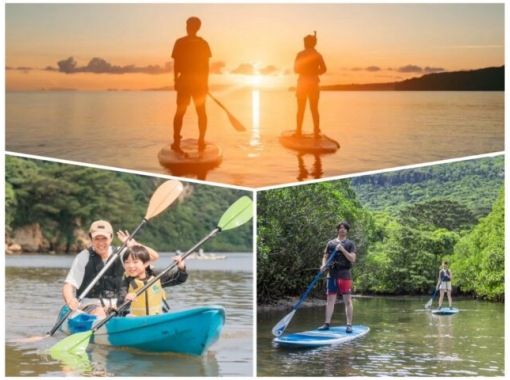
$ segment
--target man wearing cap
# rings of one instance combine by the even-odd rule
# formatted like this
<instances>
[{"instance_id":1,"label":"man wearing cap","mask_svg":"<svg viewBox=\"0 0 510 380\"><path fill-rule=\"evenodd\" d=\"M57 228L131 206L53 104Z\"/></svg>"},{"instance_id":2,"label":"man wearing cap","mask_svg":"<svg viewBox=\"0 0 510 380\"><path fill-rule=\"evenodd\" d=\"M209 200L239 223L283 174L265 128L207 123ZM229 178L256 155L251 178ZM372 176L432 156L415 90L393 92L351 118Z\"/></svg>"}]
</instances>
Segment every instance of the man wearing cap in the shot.
<instances>
[{"instance_id":1,"label":"man wearing cap","mask_svg":"<svg viewBox=\"0 0 510 380\"><path fill-rule=\"evenodd\" d=\"M315 48L317 42L316 31L313 35L308 35L304 37L304 50L298 53L295 60L294 71L299 75L297 84L296 93L298 109L297 110L297 123L296 136L302 136L302 127L306 103L308 98L314 126L314 137L319 139L320 135L319 115L318 106L320 92L319 83L319 76L325 73L327 69L323 57Z\"/></svg>"},{"instance_id":2,"label":"man wearing cap","mask_svg":"<svg viewBox=\"0 0 510 380\"><path fill-rule=\"evenodd\" d=\"M207 130L206 99L208 91L209 61L212 54L208 43L202 38L196 35L201 26L201 20L196 17L190 17L186 23L187 36L180 38L175 42L172 53L172 57L174 60L174 87L177 92L177 109L174 118L173 125L174 131L171 149L177 152L182 152L180 146L183 118L192 97L194 102L198 118L199 133L198 146L198 150L204 150L206 145L205 140L206 128Z\"/></svg>"},{"instance_id":3,"label":"man wearing cap","mask_svg":"<svg viewBox=\"0 0 510 380\"><path fill-rule=\"evenodd\" d=\"M89 230L89 236L91 240L91 246L78 254L74 260L65 281L62 291L65 303L73 310L77 309L81 306L88 307L86 311L99 316L104 316L104 308L112 307L116 307L116 294L120 288L124 269L121 260L117 259L94 285L80 305L77 299L76 295L80 295L88 286L104 266L111 256L114 250L111 245L113 237L113 229L109 222L103 220L99 220L92 223ZM122 231L118 231L116 236L123 242L128 239L129 233ZM147 247L152 261L157 260L159 256L158 253ZM139 245L133 238L128 242L128 246Z\"/></svg>"},{"instance_id":4,"label":"man wearing cap","mask_svg":"<svg viewBox=\"0 0 510 380\"><path fill-rule=\"evenodd\" d=\"M327 279L327 302L326 309L325 324L318 329L321 330L329 330L330 325L338 293L342 295L345 306L346 320L347 324L346 333L352 333L352 326L353 308L351 295L352 289L352 280L351 271L352 265L356 260L356 248L354 242L348 239L347 236L350 226L345 220L337 225L337 238L333 239L328 242L323 255L321 270L325 271L329 269L329 275ZM326 263L331 254L335 254L332 265L326 268Z\"/></svg>"}]
</instances>

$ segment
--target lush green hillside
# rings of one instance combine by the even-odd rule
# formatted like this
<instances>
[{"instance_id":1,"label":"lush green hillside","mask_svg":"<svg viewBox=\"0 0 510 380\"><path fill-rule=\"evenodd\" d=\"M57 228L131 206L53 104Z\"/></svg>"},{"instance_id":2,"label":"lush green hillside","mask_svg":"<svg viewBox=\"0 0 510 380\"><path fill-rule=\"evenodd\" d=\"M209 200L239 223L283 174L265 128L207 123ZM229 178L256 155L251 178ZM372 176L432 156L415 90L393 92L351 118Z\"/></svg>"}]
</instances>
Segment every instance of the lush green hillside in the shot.
<instances>
[{"instance_id":1,"label":"lush green hillside","mask_svg":"<svg viewBox=\"0 0 510 380\"><path fill-rule=\"evenodd\" d=\"M452 271L456 272L457 283L462 291L476 294L485 298L502 301L504 294L504 269L505 249L504 245L505 229L504 192L501 187L500 193L489 215L481 220L479 224L468 234L462 238L456 246L452 258Z\"/></svg>"},{"instance_id":2,"label":"lush green hillside","mask_svg":"<svg viewBox=\"0 0 510 380\"><path fill-rule=\"evenodd\" d=\"M142 220L152 192L163 180L150 177L20 158L6 156L6 231L9 237L17 228L38 223L42 230L44 238L50 241L50 250L69 251L75 242L76 229L81 228L87 231L90 223L97 219L110 220L114 228L132 230ZM184 195L166 211L155 218L136 238L162 251L186 250L216 226L219 218L229 205L246 192L204 185L186 184ZM249 223L237 229L225 232L209 242L203 249L218 251L252 251L252 229Z\"/></svg>"},{"instance_id":3,"label":"lush green hillside","mask_svg":"<svg viewBox=\"0 0 510 380\"><path fill-rule=\"evenodd\" d=\"M488 214L497 196L504 174L504 159L502 155L497 157L463 161L452 163L366 176L357 177L352 179L352 186L362 204L371 210L378 211L384 211L392 215L397 215L405 206L436 199L447 199L458 203L468 208L477 219Z\"/></svg>"},{"instance_id":4,"label":"lush green hillside","mask_svg":"<svg viewBox=\"0 0 510 380\"><path fill-rule=\"evenodd\" d=\"M498 157L410 170L262 192L258 196L258 247L257 286L259 303L269 303L282 298L301 294L318 270L326 242L335 235L334 226L342 219L348 219L353 226L350 236L357 244L357 260L353 269L355 293L378 294L431 294L436 284L441 260L449 259L453 273L453 285L456 292L492 300L504 300L504 235L503 158ZM315 289L315 295L323 295L324 282ZM363 207L359 199L363 199L367 206Z\"/></svg>"}]
</instances>

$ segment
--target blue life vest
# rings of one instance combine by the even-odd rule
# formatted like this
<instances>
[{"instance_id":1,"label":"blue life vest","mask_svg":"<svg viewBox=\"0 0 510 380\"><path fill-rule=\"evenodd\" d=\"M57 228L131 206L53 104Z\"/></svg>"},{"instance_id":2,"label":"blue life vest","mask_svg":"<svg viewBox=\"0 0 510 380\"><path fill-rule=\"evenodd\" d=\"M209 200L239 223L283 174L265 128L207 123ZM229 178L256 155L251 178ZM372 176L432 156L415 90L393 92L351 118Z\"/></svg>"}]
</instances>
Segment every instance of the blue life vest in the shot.
<instances>
[{"instance_id":1,"label":"blue life vest","mask_svg":"<svg viewBox=\"0 0 510 380\"><path fill-rule=\"evenodd\" d=\"M442 269L441 271L440 278L441 276L441 281L446 282L452 281L451 280L451 275L449 271L450 270L446 270Z\"/></svg>"}]
</instances>

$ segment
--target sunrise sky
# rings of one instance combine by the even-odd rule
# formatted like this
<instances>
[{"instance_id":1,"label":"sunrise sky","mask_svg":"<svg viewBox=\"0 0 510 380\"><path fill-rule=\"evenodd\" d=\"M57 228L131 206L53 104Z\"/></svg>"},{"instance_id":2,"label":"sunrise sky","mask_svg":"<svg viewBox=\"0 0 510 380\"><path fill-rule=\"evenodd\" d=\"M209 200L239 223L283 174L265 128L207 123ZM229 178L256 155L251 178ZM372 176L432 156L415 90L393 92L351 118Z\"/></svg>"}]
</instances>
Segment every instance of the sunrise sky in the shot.
<instances>
[{"instance_id":1,"label":"sunrise sky","mask_svg":"<svg viewBox=\"0 0 510 380\"><path fill-rule=\"evenodd\" d=\"M321 78L322 84L335 84L389 82L422 75L431 72L471 69L504 65L504 4L322 4L99 4L79 5L57 4L7 4L6 9L6 86L9 91L72 88L82 90L137 89L159 88L172 85L170 53L175 39L185 35L185 21L190 15L202 18L202 27L199 34L209 42L212 52L210 81L212 85L279 87L287 87L295 83L296 78L292 71L295 56L302 48L302 37L316 30L318 34L317 49L324 57L329 72ZM75 67L66 62L60 66L56 63L74 57Z\"/></svg>"}]
</instances>

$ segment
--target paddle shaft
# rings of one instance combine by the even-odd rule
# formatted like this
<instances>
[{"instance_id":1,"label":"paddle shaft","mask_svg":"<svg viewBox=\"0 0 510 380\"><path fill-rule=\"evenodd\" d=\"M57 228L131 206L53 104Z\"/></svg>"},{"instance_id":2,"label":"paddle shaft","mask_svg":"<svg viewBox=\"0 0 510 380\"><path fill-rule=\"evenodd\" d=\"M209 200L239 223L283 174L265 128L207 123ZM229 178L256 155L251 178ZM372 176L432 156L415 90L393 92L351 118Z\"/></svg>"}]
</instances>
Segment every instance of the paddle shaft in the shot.
<instances>
[{"instance_id":1,"label":"paddle shaft","mask_svg":"<svg viewBox=\"0 0 510 380\"><path fill-rule=\"evenodd\" d=\"M77 300L80 302L84 299L93 287L99 280L108 269L112 266L115 261L124 251L126 249L129 242L134 236L148 221L145 217L142 221L129 236L124 242L122 246L117 249L110 259L106 263L99 273L95 277L79 296ZM70 309L55 325L48 333L51 337L60 327L73 311Z\"/></svg>"},{"instance_id":2,"label":"paddle shaft","mask_svg":"<svg viewBox=\"0 0 510 380\"><path fill-rule=\"evenodd\" d=\"M208 94L215 103L227 113L230 114L230 113L226 107L215 97L210 93L208 93Z\"/></svg>"},{"instance_id":3,"label":"paddle shaft","mask_svg":"<svg viewBox=\"0 0 510 380\"><path fill-rule=\"evenodd\" d=\"M235 129L239 131L245 131L246 129L231 113L219 100L210 93L208 92L209 97L221 108L225 111L230 120L231 124L234 128Z\"/></svg>"},{"instance_id":4,"label":"paddle shaft","mask_svg":"<svg viewBox=\"0 0 510 380\"><path fill-rule=\"evenodd\" d=\"M312 281L309 285L305 292L301 297L299 301L293 306L293 310L297 310L308 296L311 291L316 284L323 272L321 269L315 276ZM336 255L336 250L328 259L325 265L326 269L329 266Z\"/></svg>"},{"instance_id":5,"label":"paddle shaft","mask_svg":"<svg viewBox=\"0 0 510 380\"><path fill-rule=\"evenodd\" d=\"M177 263L174 262L167 267L165 269L136 292L135 297L137 297L143 293L162 277L166 273L177 266ZM181 255L182 259L184 259L192 253L198 248L215 235L222 230L218 227L213 230L206 236L192 247L188 251ZM119 312L123 311L125 309L129 306L132 301L131 300L127 300L118 308L117 313L112 313L93 327L92 331L95 332L104 325Z\"/></svg>"}]
</instances>

